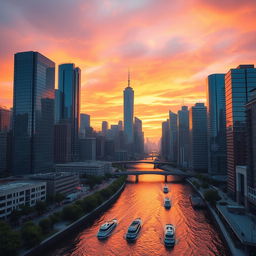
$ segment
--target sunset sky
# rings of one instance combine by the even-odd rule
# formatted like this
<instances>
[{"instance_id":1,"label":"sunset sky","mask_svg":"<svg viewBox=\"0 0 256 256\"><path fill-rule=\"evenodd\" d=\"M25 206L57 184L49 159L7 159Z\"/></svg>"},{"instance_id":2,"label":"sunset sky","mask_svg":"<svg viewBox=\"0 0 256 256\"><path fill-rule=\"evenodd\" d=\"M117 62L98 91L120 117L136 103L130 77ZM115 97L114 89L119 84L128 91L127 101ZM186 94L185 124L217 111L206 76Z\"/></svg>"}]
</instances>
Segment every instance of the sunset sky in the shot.
<instances>
[{"instance_id":1,"label":"sunset sky","mask_svg":"<svg viewBox=\"0 0 256 256\"><path fill-rule=\"evenodd\" d=\"M127 85L127 69L131 70L131 85L135 92L135 115L143 121L143 127L146 137L157 139L161 136L161 122L167 118L169 109L176 112L183 102L189 106L197 101L205 101L206 93L206 76L212 73L225 73L230 68L249 63L254 64L256 59L256 1L236 0L102 0L0 0L0 105L12 107L13 71L13 54L22 51L38 51L52 60L58 65L62 63L73 62L82 69L82 101L81 112L91 114L91 124L98 131L102 120L107 120L110 124L114 124L123 119L123 90Z\"/></svg>"}]
</instances>

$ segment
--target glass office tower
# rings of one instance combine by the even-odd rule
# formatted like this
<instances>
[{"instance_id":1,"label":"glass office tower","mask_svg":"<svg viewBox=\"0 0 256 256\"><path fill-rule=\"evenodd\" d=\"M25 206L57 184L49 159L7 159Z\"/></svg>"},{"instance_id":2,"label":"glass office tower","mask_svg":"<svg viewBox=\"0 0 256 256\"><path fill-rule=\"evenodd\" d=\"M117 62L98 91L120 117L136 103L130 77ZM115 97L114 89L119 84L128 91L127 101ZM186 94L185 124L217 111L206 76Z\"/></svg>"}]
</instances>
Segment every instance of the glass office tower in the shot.
<instances>
[{"instance_id":1,"label":"glass office tower","mask_svg":"<svg viewBox=\"0 0 256 256\"><path fill-rule=\"evenodd\" d=\"M207 81L207 100L208 132L208 174L215 175L226 174L226 127L225 104L225 74L213 74L208 76Z\"/></svg>"},{"instance_id":2,"label":"glass office tower","mask_svg":"<svg viewBox=\"0 0 256 256\"><path fill-rule=\"evenodd\" d=\"M14 88L13 111L13 167L12 165L13 174L21 174L34 173L49 170L53 165L53 138L54 116L54 90L55 68L55 63L39 53L30 51L32 52L23 52L15 54L14 61Z\"/></svg>"},{"instance_id":3,"label":"glass office tower","mask_svg":"<svg viewBox=\"0 0 256 256\"><path fill-rule=\"evenodd\" d=\"M124 132L126 139L127 144L130 146L131 146L134 140L133 122L134 112L134 92L132 88L130 86L130 77L128 74L128 85L125 89L123 93L124 101L124 106L123 104L124 110L123 108L124 116Z\"/></svg>"},{"instance_id":4,"label":"glass office tower","mask_svg":"<svg viewBox=\"0 0 256 256\"><path fill-rule=\"evenodd\" d=\"M236 195L236 165L246 165L247 146L246 143L246 117L245 106L249 99L251 90L256 87L256 70L253 65L240 65L234 69L230 69L228 73L225 76L225 85L226 107L226 130L227 152L227 161L228 183L228 191L234 198Z\"/></svg>"},{"instance_id":5,"label":"glass office tower","mask_svg":"<svg viewBox=\"0 0 256 256\"><path fill-rule=\"evenodd\" d=\"M170 144L170 149L169 160L176 163L177 161L177 114L176 114L171 111L169 111L169 120Z\"/></svg>"},{"instance_id":6,"label":"glass office tower","mask_svg":"<svg viewBox=\"0 0 256 256\"><path fill-rule=\"evenodd\" d=\"M59 65L59 77L58 88L60 92L61 98L59 102L60 106L56 108L60 111L59 117L60 115L60 120L63 124L65 122L71 125L71 153L73 162L79 160L79 144L78 140L80 123L80 96L81 76L81 72L79 68L75 68L75 64L70 63Z\"/></svg>"},{"instance_id":7,"label":"glass office tower","mask_svg":"<svg viewBox=\"0 0 256 256\"><path fill-rule=\"evenodd\" d=\"M206 172L208 167L208 163L207 140L207 109L204 104L205 103L196 103L195 106L192 106L189 111L189 119L190 141L190 169L194 171L201 172Z\"/></svg>"},{"instance_id":8,"label":"glass office tower","mask_svg":"<svg viewBox=\"0 0 256 256\"><path fill-rule=\"evenodd\" d=\"M178 111L177 123L178 141L177 140L178 146L177 154L178 160L178 165L185 168L188 168L189 158L189 114L188 107L186 106L182 106L181 110Z\"/></svg>"}]
</instances>

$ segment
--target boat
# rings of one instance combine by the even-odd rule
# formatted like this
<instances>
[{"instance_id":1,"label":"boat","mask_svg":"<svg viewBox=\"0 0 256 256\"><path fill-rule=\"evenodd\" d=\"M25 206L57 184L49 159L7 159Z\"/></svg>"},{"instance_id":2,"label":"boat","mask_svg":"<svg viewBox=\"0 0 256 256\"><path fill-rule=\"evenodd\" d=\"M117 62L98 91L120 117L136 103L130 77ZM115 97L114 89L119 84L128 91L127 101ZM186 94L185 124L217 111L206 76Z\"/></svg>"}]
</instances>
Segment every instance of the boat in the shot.
<instances>
[{"instance_id":1,"label":"boat","mask_svg":"<svg viewBox=\"0 0 256 256\"><path fill-rule=\"evenodd\" d=\"M164 242L166 247L173 247L175 244L175 229L173 225L171 224L166 224L165 227L165 231Z\"/></svg>"},{"instance_id":2,"label":"boat","mask_svg":"<svg viewBox=\"0 0 256 256\"><path fill-rule=\"evenodd\" d=\"M104 239L110 236L112 232L115 228L116 227L118 222L117 223L117 219L113 219L113 220L106 222L102 225L101 226L99 230L97 235L98 239Z\"/></svg>"},{"instance_id":3,"label":"boat","mask_svg":"<svg viewBox=\"0 0 256 256\"><path fill-rule=\"evenodd\" d=\"M169 198L167 197L165 198L164 199L164 206L166 209L170 209L171 207L171 202Z\"/></svg>"},{"instance_id":4,"label":"boat","mask_svg":"<svg viewBox=\"0 0 256 256\"><path fill-rule=\"evenodd\" d=\"M129 241L134 241L136 240L141 229L142 224L142 220L139 218L138 218L134 220L133 221L130 225L127 231L126 236L126 240Z\"/></svg>"},{"instance_id":5,"label":"boat","mask_svg":"<svg viewBox=\"0 0 256 256\"><path fill-rule=\"evenodd\" d=\"M165 193L168 193L169 191L169 190L166 184L163 189L164 194Z\"/></svg>"}]
</instances>

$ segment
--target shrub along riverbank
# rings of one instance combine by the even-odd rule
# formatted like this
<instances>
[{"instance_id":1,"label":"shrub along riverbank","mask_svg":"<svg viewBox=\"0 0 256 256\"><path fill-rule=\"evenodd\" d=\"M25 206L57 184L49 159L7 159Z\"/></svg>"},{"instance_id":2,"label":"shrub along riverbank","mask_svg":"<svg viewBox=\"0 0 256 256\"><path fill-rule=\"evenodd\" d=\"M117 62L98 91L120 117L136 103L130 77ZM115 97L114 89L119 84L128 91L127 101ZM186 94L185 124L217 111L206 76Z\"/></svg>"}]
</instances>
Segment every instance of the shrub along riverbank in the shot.
<instances>
[{"instance_id":1,"label":"shrub along riverbank","mask_svg":"<svg viewBox=\"0 0 256 256\"><path fill-rule=\"evenodd\" d=\"M1 255L16 255L19 249L28 249L33 247L40 243L43 240L57 232L54 228L55 225L62 222L70 224L93 210L116 193L126 180L126 177L123 176L118 178L114 181L106 188L96 192L95 193L84 198L76 201L72 204L65 207L59 212L57 212L43 219L37 224L31 221L24 224L19 231L13 231L8 224L4 222L0 222L0 249Z\"/></svg>"}]
</instances>

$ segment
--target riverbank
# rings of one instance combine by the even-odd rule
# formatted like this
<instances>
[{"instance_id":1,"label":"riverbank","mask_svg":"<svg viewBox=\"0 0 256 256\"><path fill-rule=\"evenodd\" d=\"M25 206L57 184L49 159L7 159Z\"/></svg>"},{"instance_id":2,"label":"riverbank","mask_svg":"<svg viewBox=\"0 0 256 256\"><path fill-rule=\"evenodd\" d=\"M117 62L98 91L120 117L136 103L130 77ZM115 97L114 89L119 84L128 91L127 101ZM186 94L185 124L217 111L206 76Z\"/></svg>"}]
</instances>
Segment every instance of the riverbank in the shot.
<instances>
[{"instance_id":1,"label":"riverbank","mask_svg":"<svg viewBox=\"0 0 256 256\"><path fill-rule=\"evenodd\" d=\"M26 251L21 252L20 255L25 256L44 255L44 252L53 246L55 243L76 232L79 232L88 222L92 221L97 217L105 210L109 208L117 199L125 188L125 178L123 177L114 181L115 186L119 186L117 190L110 196L111 190L113 191L114 187L113 185L111 189L112 184L107 188L103 189L84 199L85 203L91 204L92 203L91 199L93 195L94 196L99 199L99 197L105 198L104 202L94 207L91 205L89 206L93 208L92 210L84 215L71 223L67 223L62 226L62 229L55 233L49 237L42 241L36 246ZM77 200L81 202L75 202L76 206L83 203L82 200Z\"/></svg>"},{"instance_id":2,"label":"riverbank","mask_svg":"<svg viewBox=\"0 0 256 256\"><path fill-rule=\"evenodd\" d=\"M205 200L202 189L197 188L193 183L192 179L190 178L186 180L200 196L204 201L209 212L212 218L217 225L218 228L221 234L224 241L228 248L231 255L240 256L244 256L248 255L248 254L239 248L238 249L235 245L235 243L229 233L225 225L222 221L215 209Z\"/></svg>"}]
</instances>

